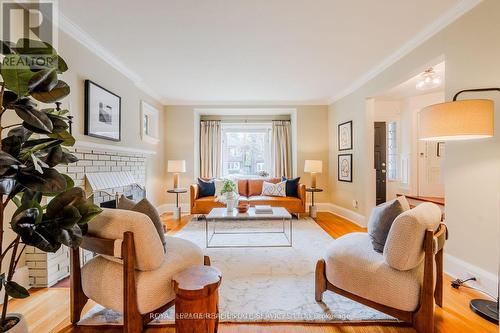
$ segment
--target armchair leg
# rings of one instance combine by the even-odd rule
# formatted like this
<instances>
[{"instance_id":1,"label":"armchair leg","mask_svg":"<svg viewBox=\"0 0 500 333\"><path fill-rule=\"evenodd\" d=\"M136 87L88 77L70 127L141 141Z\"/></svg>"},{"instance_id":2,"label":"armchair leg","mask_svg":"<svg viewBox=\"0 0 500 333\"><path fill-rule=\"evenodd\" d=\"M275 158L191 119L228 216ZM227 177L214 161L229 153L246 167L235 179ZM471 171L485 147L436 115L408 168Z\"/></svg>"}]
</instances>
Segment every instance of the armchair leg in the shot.
<instances>
[{"instance_id":1,"label":"armchair leg","mask_svg":"<svg viewBox=\"0 0 500 333\"><path fill-rule=\"evenodd\" d=\"M324 291L326 291L326 282L325 263L324 259L319 259L316 265L315 276L315 299L318 303L322 301L322 296Z\"/></svg>"},{"instance_id":2,"label":"armchair leg","mask_svg":"<svg viewBox=\"0 0 500 333\"><path fill-rule=\"evenodd\" d=\"M70 282L71 286L70 290L71 308L70 319L72 324L76 324L80 320L82 311L84 307L88 300L87 296L84 293L82 288L81 279L80 254L80 249L78 248L76 249L70 249L70 263L71 271Z\"/></svg>"},{"instance_id":3,"label":"armchair leg","mask_svg":"<svg viewBox=\"0 0 500 333\"><path fill-rule=\"evenodd\" d=\"M443 306L443 249L441 249L441 250L437 252L435 256L436 266L436 285L434 295L435 301L438 306L441 307Z\"/></svg>"}]
</instances>

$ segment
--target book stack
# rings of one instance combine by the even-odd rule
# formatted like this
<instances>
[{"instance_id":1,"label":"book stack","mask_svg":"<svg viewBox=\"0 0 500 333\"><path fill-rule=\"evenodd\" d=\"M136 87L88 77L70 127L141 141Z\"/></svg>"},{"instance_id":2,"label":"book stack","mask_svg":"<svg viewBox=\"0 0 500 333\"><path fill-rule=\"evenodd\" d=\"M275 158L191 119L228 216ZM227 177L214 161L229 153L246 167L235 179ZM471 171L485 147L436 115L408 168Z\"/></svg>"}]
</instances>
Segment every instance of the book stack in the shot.
<instances>
[{"instance_id":1,"label":"book stack","mask_svg":"<svg viewBox=\"0 0 500 333\"><path fill-rule=\"evenodd\" d=\"M256 205L255 208L255 213L258 214L272 214L273 212L272 207L269 205Z\"/></svg>"}]
</instances>

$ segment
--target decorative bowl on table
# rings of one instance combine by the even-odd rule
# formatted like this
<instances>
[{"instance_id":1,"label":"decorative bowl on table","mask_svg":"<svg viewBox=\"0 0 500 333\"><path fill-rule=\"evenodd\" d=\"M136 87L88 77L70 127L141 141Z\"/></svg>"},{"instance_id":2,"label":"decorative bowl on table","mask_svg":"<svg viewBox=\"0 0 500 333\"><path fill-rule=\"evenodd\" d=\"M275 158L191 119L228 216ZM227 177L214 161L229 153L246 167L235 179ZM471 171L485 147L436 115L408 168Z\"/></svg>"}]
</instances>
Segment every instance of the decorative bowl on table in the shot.
<instances>
[{"instance_id":1,"label":"decorative bowl on table","mask_svg":"<svg viewBox=\"0 0 500 333\"><path fill-rule=\"evenodd\" d=\"M249 205L247 204L241 204L236 207L239 213L246 213L248 211L249 207Z\"/></svg>"}]
</instances>

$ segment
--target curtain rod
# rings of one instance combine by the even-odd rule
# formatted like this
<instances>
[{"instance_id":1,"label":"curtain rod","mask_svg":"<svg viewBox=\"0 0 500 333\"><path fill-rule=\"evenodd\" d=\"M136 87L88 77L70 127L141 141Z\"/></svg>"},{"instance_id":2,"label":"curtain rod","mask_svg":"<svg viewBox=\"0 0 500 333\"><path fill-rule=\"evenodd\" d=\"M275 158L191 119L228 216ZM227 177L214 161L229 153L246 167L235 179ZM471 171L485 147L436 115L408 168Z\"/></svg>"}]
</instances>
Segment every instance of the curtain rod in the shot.
<instances>
[{"instance_id":1,"label":"curtain rod","mask_svg":"<svg viewBox=\"0 0 500 333\"><path fill-rule=\"evenodd\" d=\"M236 116L238 115L232 116L216 116L209 115L207 116L201 116L200 119L202 121L207 121L214 120L224 122L239 122L248 123L263 122L280 121L278 120L285 121L289 121L291 120L290 116L282 115L284 116Z\"/></svg>"}]
</instances>

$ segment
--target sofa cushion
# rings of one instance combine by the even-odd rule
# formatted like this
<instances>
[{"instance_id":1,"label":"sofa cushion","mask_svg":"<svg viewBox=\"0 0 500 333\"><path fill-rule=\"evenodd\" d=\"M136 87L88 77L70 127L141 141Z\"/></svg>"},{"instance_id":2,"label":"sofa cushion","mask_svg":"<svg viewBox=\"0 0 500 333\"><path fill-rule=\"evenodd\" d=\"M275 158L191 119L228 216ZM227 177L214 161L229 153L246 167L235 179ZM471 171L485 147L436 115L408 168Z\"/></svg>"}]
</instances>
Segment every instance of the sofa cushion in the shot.
<instances>
[{"instance_id":1,"label":"sofa cushion","mask_svg":"<svg viewBox=\"0 0 500 333\"><path fill-rule=\"evenodd\" d=\"M285 197L286 195L286 181L282 181L275 184L264 181L263 184L262 191L261 195L268 196Z\"/></svg>"},{"instance_id":2,"label":"sofa cushion","mask_svg":"<svg viewBox=\"0 0 500 333\"><path fill-rule=\"evenodd\" d=\"M135 244L142 244L136 247L136 268L142 271L155 270L161 265L164 255L164 248L157 231L151 220L147 215L137 212L126 210L104 208L101 214L95 217L88 225L88 234L93 236L118 240L123 239L124 232L129 231L133 233Z\"/></svg>"},{"instance_id":3,"label":"sofa cushion","mask_svg":"<svg viewBox=\"0 0 500 333\"><path fill-rule=\"evenodd\" d=\"M291 178L289 179L284 176L282 176L281 180L284 181L286 181L286 196L293 197L299 197L298 190L298 186L300 179L300 177L295 178Z\"/></svg>"},{"instance_id":4,"label":"sofa cushion","mask_svg":"<svg viewBox=\"0 0 500 333\"><path fill-rule=\"evenodd\" d=\"M154 310L174 299L175 295L172 288L171 282L172 276L190 266L203 264L203 255L202 251L198 246L191 242L177 237L167 237L166 254L161 256L162 260L161 265L155 270L144 272L136 271L137 301L140 314L144 314ZM122 264L108 260L101 256L97 256L85 264L82 269L82 285L84 293L91 299L105 307L121 313L123 312L123 268Z\"/></svg>"},{"instance_id":5,"label":"sofa cushion","mask_svg":"<svg viewBox=\"0 0 500 333\"><path fill-rule=\"evenodd\" d=\"M281 181L281 179L279 178L271 178L267 179L249 179L248 182L248 195L249 197L253 196L257 196L261 195L262 191L263 183L265 181L272 183L277 183Z\"/></svg>"},{"instance_id":6,"label":"sofa cushion","mask_svg":"<svg viewBox=\"0 0 500 333\"><path fill-rule=\"evenodd\" d=\"M383 252L384 247L390 228L396 217L404 211L403 207L398 199L394 199L374 207L371 213L368 224L368 233L371 239L374 250L381 253Z\"/></svg>"},{"instance_id":7,"label":"sofa cushion","mask_svg":"<svg viewBox=\"0 0 500 333\"><path fill-rule=\"evenodd\" d=\"M396 269L401 270L410 270L421 264L424 258L424 251L423 247L426 230L430 229L434 231L439 227L441 220L441 211L439 207L433 203L425 202L399 215L393 223L388 235L384 249L384 257L387 264Z\"/></svg>"},{"instance_id":8,"label":"sofa cushion","mask_svg":"<svg viewBox=\"0 0 500 333\"><path fill-rule=\"evenodd\" d=\"M420 299L420 292L423 273L423 264L412 270L402 271L395 269L386 264L382 254L374 251L368 233L350 233L333 241L325 256L327 280L335 286L339 288L359 296L384 305L405 311L413 311L417 309Z\"/></svg>"},{"instance_id":9,"label":"sofa cushion","mask_svg":"<svg viewBox=\"0 0 500 333\"><path fill-rule=\"evenodd\" d=\"M202 197L213 196L215 195L215 185L213 180L204 180L200 178L198 178L198 197Z\"/></svg>"},{"instance_id":10,"label":"sofa cushion","mask_svg":"<svg viewBox=\"0 0 500 333\"><path fill-rule=\"evenodd\" d=\"M286 209L290 212L297 213L305 213L305 208L302 201L300 199L292 197L282 197L260 196L253 196L248 198L248 202L250 206L263 205L269 205L275 207L282 207Z\"/></svg>"},{"instance_id":11,"label":"sofa cushion","mask_svg":"<svg viewBox=\"0 0 500 333\"><path fill-rule=\"evenodd\" d=\"M238 182L238 192L240 196L248 196L248 180L246 179L240 179L236 182Z\"/></svg>"}]
</instances>

